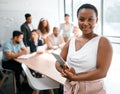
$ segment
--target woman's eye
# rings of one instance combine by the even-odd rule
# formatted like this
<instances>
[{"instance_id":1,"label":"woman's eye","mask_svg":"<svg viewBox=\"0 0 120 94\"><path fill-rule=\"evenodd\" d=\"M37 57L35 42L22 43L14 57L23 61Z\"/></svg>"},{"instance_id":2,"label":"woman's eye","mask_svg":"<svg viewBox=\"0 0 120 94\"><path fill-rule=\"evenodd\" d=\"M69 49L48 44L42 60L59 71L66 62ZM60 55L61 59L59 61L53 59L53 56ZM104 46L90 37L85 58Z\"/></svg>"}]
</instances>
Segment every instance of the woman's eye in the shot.
<instances>
[{"instance_id":1,"label":"woman's eye","mask_svg":"<svg viewBox=\"0 0 120 94\"><path fill-rule=\"evenodd\" d=\"M78 19L83 22L85 20L82 18Z\"/></svg>"},{"instance_id":2,"label":"woman's eye","mask_svg":"<svg viewBox=\"0 0 120 94\"><path fill-rule=\"evenodd\" d=\"M88 21L91 21L93 19L88 19Z\"/></svg>"},{"instance_id":3,"label":"woman's eye","mask_svg":"<svg viewBox=\"0 0 120 94\"><path fill-rule=\"evenodd\" d=\"M88 21L93 21L94 19L93 18L89 18Z\"/></svg>"}]
</instances>

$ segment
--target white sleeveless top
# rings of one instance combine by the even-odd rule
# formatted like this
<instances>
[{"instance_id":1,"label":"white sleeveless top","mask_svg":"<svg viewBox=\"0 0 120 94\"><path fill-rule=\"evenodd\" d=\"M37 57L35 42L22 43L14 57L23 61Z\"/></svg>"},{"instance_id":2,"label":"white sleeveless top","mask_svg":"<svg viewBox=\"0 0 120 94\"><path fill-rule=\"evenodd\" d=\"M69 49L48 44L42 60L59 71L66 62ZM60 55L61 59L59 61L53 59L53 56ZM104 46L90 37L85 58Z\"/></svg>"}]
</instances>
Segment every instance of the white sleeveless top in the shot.
<instances>
[{"instance_id":1,"label":"white sleeveless top","mask_svg":"<svg viewBox=\"0 0 120 94\"><path fill-rule=\"evenodd\" d=\"M95 37L87 42L82 48L76 51L75 48L75 40L77 39L73 38L70 40L70 41L68 53L67 60L67 62L66 62L69 67L73 67L74 68L76 73L79 73L91 71L96 69L96 65L97 55L98 46L100 38L100 36L96 36L98 37Z\"/></svg>"}]
</instances>

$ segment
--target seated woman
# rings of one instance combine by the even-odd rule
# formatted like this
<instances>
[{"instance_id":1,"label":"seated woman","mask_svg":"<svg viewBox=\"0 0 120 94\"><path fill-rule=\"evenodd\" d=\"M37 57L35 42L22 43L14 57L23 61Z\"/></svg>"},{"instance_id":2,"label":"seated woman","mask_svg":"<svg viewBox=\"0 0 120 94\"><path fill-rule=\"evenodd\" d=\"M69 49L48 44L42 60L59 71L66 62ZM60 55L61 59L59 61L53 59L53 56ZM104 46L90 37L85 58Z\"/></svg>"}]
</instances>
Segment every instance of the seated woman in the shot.
<instances>
[{"instance_id":1,"label":"seated woman","mask_svg":"<svg viewBox=\"0 0 120 94\"><path fill-rule=\"evenodd\" d=\"M35 29L33 30L32 30L31 34L31 38L28 43L28 45L30 48L30 52L36 52L37 51L37 47L40 46L42 46L44 43L41 38L40 40L37 33L37 30Z\"/></svg>"},{"instance_id":2,"label":"seated woman","mask_svg":"<svg viewBox=\"0 0 120 94\"><path fill-rule=\"evenodd\" d=\"M33 53L31 52L36 52L36 50L38 54L39 53L42 53L43 51L37 51L37 49L38 46L43 46L44 44L43 39L40 39L38 35L38 33L36 29L35 29L31 31L31 39L29 41L28 45L30 48L30 52ZM30 70L31 72L34 77L39 78L43 76L38 72L31 69ZM39 94L39 90L34 90L32 94ZM45 94L47 93L45 92L49 92L47 90L42 92ZM33 63L34 63L34 62L33 61Z\"/></svg>"},{"instance_id":3,"label":"seated woman","mask_svg":"<svg viewBox=\"0 0 120 94\"><path fill-rule=\"evenodd\" d=\"M42 46L44 44L42 40L40 40L38 36L37 31L36 29L35 29L31 31L31 38L28 43L28 45L30 48L30 52L33 53L31 52L36 52L37 51L37 47L40 46ZM34 77L39 77L37 78L42 77L40 76L42 75L37 72L30 69L32 74ZM39 53L41 53L40 51Z\"/></svg>"},{"instance_id":4,"label":"seated woman","mask_svg":"<svg viewBox=\"0 0 120 94\"><path fill-rule=\"evenodd\" d=\"M37 31L40 39L41 37L44 41L44 44L46 44L46 39L50 32L50 28L48 20L44 18L41 18L39 23L38 26L38 31Z\"/></svg>"}]
</instances>

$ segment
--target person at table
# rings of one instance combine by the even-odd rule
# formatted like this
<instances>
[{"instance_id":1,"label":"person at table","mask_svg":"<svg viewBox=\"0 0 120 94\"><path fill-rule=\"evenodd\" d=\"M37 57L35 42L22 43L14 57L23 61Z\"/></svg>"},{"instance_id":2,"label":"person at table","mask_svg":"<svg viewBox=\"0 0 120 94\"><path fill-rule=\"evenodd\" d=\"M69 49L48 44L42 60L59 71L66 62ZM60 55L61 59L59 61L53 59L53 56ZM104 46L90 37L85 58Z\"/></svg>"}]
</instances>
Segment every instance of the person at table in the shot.
<instances>
[{"instance_id":1,"label":"person at table","mask_svg":"<svg viewBox=\"0 0 120 94\"><path fill-rule=\"evenodd\" d=\"M40 40L36 29L33 29L31 32L31 37L28 43L28 47L30 47L30 52L36 52L37 51L37 47L40 46L42 46L44 43L41 38Z\"/></svg>"},{"instance_id":2,"label":"person at table","mask_svg":"<svg viewBox=\"0 0 120 94\"><path fill-rule=\"evenodd\" d=\"M62 49L62 48L65 44L63 36L59 34L59 30L58 27L53 27L53 33L48 36L47 39L47 48L49 49L53 49L54 50L58 48Z\"/></svg>"},{"instance_id":3,"label":"person at table","mask_svg":"<svg viewBox=\"0 0 120 94\"><path fill-rule=\"evenodd\" d=\"M14 60L15 59L20 56L28 53L28 51L23 42L23 33L20 31L13 31L13 35L12 39L9 40L4 43L2 49L3 53L2 60L2 66L3 68L13 70L15 72L16 84L18 92L21 91L20 75L22 71L22 68L20 63Z\"/></svg>"},{"instance_id":4,"label":"person at table","mask_svg":"<svg viewBox=\"0 0 120 94\"><path fill-rule=\"evenodd\" d=\"M42 46L44 44L42 40L39 39L38 34L36 29L35 29L31 31L31 38L28 43L28 47L30 47L30 52L33 53L31 52L43 53L43 51L39 52L37 52L37 47ZM42 75L37 72L31 69L30 70L31 72L34 77L39 77L37 78L42 77L40 76Z\"/></svg>"},{"instance_id":5,"label":"person at table","mask_svg":"<svg viewBox=\"0 0 120 94\"><path fill-rule=\"evenodd\" d=\"M40 46L42 46L44 44L43 41L44 40L39 39L39 37L36 29L33 29L31 32L31 37L28 43L28 47L30 47L30 52L33 53L31 52L36 52L37 51L37 47ZM32 75L37 78L41 78L42 76L40 73L31 69L30 70ZM39 94L39 90L33 90L33 94ZM43 51L39 52L37 53L43 53L41 52ZM34 63L34 62L33 61L33 63Z\"/></svg>"},{"instance_id":6,"label":"person at table","mask_svg":"<svg viewBox=\"0 0 120 94\"><path fill-rule=\"evenodd\" d=\"M95 28L97 21L98 23L98 14L97 10L95 6L90 4L82 4L77 11L78 25L82 32L82 35L77 38L73 38L68 42L66 44L63 48L60 55L66 61L66 65L62 66L61 66L59 62L56 62L56 66L57 70L61 73L61 75L67 79L64 85L64 94L106 94L106 89L105 91L103 80L102 78L105 78L108 72L108 70L111 64L112 56L113 52L112 47L109 41L106 37L98 35L99 34L94 33L94 26Z\"/></svg>"},{"instance_id":7,"label":"person at table","mask_svg":"<svg viewBox=\"0 0 120 94\"><path fill-rule=\"evenodd\" d=\"M26 13L25 15L25 19L26 21L22 24L20 28L21 30L24 34L23 43L24 41L25 46L28 46L28 44L27 44L29 40L31 35L30 35L32 30L34 29L32 22L32 18L30 13Z\"/></svg>"},{"instance_id":8,"label":"person at table","mask_svg":"<svg viewBox=\"0 0 120 94\"><path fill-rule=\"evenodd\" d=\"M44 43L45 45L46 43L46 39L49 34L50 30L50 28L48 20L44 18L41 18L39 23L38 26L38 34L40 39L43 39Z\"/></svg>"}]
</instances>

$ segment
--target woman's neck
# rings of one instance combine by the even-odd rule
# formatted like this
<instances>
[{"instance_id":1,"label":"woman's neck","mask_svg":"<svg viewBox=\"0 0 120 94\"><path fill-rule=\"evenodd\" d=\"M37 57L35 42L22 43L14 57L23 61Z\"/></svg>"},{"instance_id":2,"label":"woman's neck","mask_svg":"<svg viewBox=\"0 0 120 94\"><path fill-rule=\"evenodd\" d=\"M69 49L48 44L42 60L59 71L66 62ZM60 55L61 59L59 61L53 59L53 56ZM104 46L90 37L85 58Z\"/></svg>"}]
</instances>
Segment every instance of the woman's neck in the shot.
<instances>
[{"instance_id":1,"label":"woman's neck","mask_svg":"<svg viewBox=\"0 0 120 94\"><path fill-rule=\"evenodd\" d=\"M94 33L92 32L88 34L84 34L83 33L82 38L90 39L89 40L96 36L98 36Z\"/></svg>"}]
</instances>

